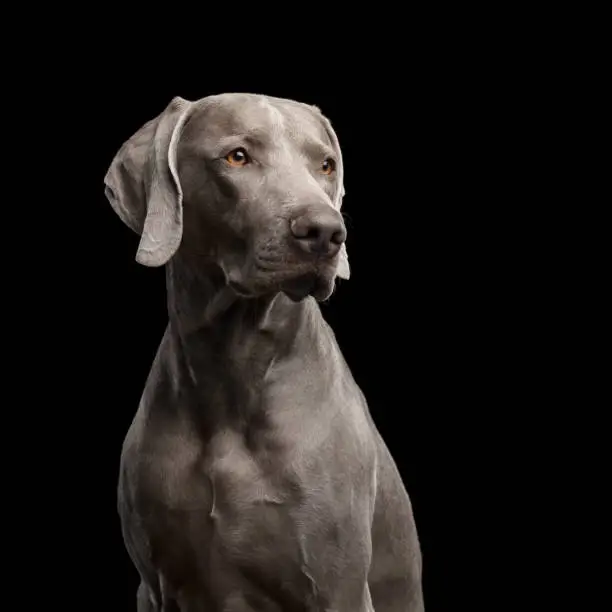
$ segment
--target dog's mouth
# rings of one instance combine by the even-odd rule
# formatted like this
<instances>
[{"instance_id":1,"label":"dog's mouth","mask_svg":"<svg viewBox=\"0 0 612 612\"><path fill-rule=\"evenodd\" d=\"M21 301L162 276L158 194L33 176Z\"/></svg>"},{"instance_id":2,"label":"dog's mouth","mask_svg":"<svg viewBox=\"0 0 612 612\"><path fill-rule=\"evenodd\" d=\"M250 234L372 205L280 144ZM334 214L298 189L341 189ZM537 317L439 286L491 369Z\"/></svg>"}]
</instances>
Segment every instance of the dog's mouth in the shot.
<instances>
[{"instance_id":1,"label":"dog's mouth","mask_svg":"<svg viewBox=\"0 0 612 612\"><path fill-rule=\"evenodd\" d=\"M292 301L298 302L310 295L319 301L326 300L331 292L335 273L335 268L332 262L313 262L288 265L284 262L269 262L264 260L255 262L254 266L246 274L238 268L228 270L225 276L227 284L237 296L244 298L254 298L270 293L281 292L288 296Z\"/></svg>"},{"instance_id":2,"label":"dog's mouth","mask_svg":"<svg viewBox=\"0 0 612 612\"><path fill-rule=\"evenodd\" d=\"M311 295L318 300L322 300L326 299L329 293L329 282L324 276L315 271L311 271L292 278L285 279L278 283L273 284L277 291L281 291L293 301L298 302ZM269 291L271 287L266 283L267 287L252 287L245 283L233 280L229 280L228 285L239 297L246 298L253 298Z\"/></svg>"}]
</instances>

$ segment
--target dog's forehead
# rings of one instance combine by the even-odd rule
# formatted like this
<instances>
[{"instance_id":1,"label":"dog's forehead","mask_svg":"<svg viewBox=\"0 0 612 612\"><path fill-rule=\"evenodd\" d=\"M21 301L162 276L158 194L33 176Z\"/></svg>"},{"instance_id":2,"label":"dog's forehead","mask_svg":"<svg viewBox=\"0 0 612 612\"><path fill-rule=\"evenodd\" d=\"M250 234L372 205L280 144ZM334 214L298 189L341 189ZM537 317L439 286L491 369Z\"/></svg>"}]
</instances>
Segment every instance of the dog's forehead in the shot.
<instances>
[{"instance_id":1,"label":"dog's forehead","mask_svg":"<svg viewBox=\"0 0 612 612\"><path fill-rule=\"evenodd\" d=\"M331 144L318 110L314 107L290 100L255 94L222 94L200 100L189 122L191 130L205 137L209 137L213 139L244 134L260 135L275 138L290 138L297 141L315 141Z\"/></svg>"}]
</instances>

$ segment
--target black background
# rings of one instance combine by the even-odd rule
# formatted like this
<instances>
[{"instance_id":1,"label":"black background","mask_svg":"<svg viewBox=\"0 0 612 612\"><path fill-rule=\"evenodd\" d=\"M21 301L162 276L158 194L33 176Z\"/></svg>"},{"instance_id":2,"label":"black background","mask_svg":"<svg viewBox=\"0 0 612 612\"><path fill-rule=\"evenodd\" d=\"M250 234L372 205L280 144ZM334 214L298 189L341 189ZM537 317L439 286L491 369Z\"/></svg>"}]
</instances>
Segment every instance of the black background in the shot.
<instances>
[{"instance_id":1,"label":"black background","mask_svg":"<svg viewBox=\"0 0 612 612\"><path fill-rule=\"evenodd\" d=\"M596 185L602 169L600 103L602 42L592 15L582 19L574 8L443 5L351 5L334 24L329 3L282 9L253 5L270 30L246 14L246 6L224 5L219 16L209 2L201 15L185 5L128 8L25 5L25 19L7 14L3 79L3 282L5 379L2 400L3 467L4 607L40 609L134 612L137 577L124 548L115 507L120 447L134 413L166 320L163 270L145 269L134 261L138 239L115 215L103 194L103 177L119 145L178 95L190 99L227 91L249 91L289 97L318 105L334 124L344 151L352 278L342 284L324 310L412 496L423 551L426 610L524 610L537 603L531 589L541 589L544 610L553 595L566 598L589 555L575 556L567 550L589 525L575 516L583 488L603 489L590 475L597 463L588 453L609 447L595 438L608 432L588 408L605 409L597 392L606 345L596 310L607 302L592 289L606 291L605 271L589 275L604 258L605 239L598 239L597 207L604 211ZM306 33L297 26L314 18Z\"/></svg>"},{"instance_id":2,"label":"black background","mask_svg":"<svg viewBox=\"0 0 612 612\"><path fill-rule=\"evenodd\" d=\"M426 608L449 609L467 601L466 584L482 599L491 587L489 557L478 542L497 547L513 525L492 520L493 508L513 503L492 492L506 460L492 460L516 429L524 386L534 374L531 361L517 358L526 330L525 314L533 305L526 276L519 277L529 238L513 233L521 213L515 177L523 170L513 144L521 103L490 70L453 60L451 53L440 60L432 56L406 67L401 60L385 64L394 77L372 66L356 65L341 79L321 79L320 70L292 73L282 70L205 73L152 70L136 79L132 64L115 64L111 79L84 77L82 88L61 112L72 117L72 130L66 131L72 180L66 199L75 228L65 283L69 288L63 319L72 341L70 408L65 414L66 428L80 428L61 451L66 456L65 479L68 492L61 510L79 541L69 573L72 585L66 609L79 609L85 596L90 610L134 610L138 579L124 548L116 508L116 488L121 445L136 408L166 321L164 272L135 263L138 237L115 216L103 193L103 177L116 151L142 124L160 113L175 95L194 100L216 92L243 91L286 97L318 105L333 123L343 149L346 193L343 210L348 219L348 248L352 273L322 309L369 404L373 417L396 460L413 503L423 551ZM531 352L538 352L538 337L531 337Z\"/></svg>"}]
</instances>

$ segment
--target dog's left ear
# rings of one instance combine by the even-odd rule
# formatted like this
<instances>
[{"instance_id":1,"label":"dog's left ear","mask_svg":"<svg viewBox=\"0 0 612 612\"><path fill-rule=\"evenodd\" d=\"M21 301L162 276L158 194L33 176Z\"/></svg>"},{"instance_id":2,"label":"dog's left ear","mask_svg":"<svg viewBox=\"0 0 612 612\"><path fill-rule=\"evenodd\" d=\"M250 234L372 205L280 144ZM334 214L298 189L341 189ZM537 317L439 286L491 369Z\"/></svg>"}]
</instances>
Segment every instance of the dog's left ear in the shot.
<instances>
[{"instance_id":1,"label":"dog's left ear","mask_svg":"<svg viewBox=\"0 0 612 612\"><path fill-rule=\"evenodd\" d=\"M105 193L112 207L125 224L141 236L136 258L139 263L148 266L160 266L166 263L178 249L182 239L183 228L182 191L177 172L177 147L182 129L194 105L190 102L176 96L159 116L146 124L125 142L114 158L105 177Z\"/></svg>"},{"instance_id":2,"label":"dog's left ear","mask_svg":"<svg viewBox=\"0 0 612 612\"><path fill-rule=\"evenodd\" d=\"M346 243L343 243L340 250L339 255L339 259L337 271L336 273L339 278L347 280L350 278L350 266L349 264Z\"/></svg>"},{"instance_id":3,"label":"dog's left ear","mask_svg":"<svg viewBox=\"0 0 612 612\"><path fill-rule=\"evenodd\" d=\"M323 115L319 109L316 109L323 121L326 130L336 154L337 159L336 167L338 187L333 204L337 211L341 209L343 198L345 194L344 181L344 171L342 153L338 138L328 118ZM347 280L350 278L350 268L346 246L346 243L343 243L339 255L339 262L336 275L340 278Z\"/></svg>"}]
</instances>

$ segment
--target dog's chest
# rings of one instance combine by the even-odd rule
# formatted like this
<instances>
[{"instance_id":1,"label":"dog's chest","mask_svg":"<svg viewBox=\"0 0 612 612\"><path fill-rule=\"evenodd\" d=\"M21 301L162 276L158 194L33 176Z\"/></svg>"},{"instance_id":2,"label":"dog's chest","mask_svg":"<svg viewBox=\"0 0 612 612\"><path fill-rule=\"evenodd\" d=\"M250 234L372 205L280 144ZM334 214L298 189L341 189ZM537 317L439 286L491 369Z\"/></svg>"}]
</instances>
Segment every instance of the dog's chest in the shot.
<instances>
[{"instance_id":1,"label":"dog's chest","mask_svg":"<svg viewBox=\"0 0 612 612\"><path fill-rule=\"evenodd\" d=\"M266 453L261 450L248 449L244 437L233 430L226 430L212 438L205 463L204 470L210 480L212 490L211 517L217 520L237 513L241 515L247 513L250 509L284 504L290 501L290 488L282 466L282 456L278 453Z\"/></svg>"},{"instance_id":2,"label":"dog's chest","mask_svg":"<svg viewBox=\"0 0 612 612\"><path fill-rule=\"evenodd\" d=\"M309 590L314 579L319 590L327 579L333 582L335 570L343 574L359 573L368 555L372 493L374 488L373 467L366 464L346 468L340 460L331 470L328 462L332 459L325 447L307 457L301 456L297 462L294 453L274 452L263 454L251 453L235 435L226 433L215 440L213 457L207 470L211 481L213 495L210 516L221 554L230 563L274 573L286 582L303 581L306 572L310 577L307 582ZM327 567L327 576L318 575L321 567Z\"/></svg>"},{"instance_id":3,"label":"dog's chest","mask_svg":"<svg viewBox=\"0 0 612 612\"><path fill-rule=\"evenodd\" d=\"M270 580L265 589L290 593L286 605L309 597L314 593L332 593L347 576L361 577L368 562L370 537L371 501L373 494L373 465L368 461L343 463L344 452L333 451L339 441L331 436L328 442L313 449L303 445L297 449L293 439L279 443L252 445L243 433L228 429L212 436L204 450L185 452L185 436L180 437L180 461L174 445L172 453L155 453L155 461L140 462L142 470L146 464L148 496L140 505L147 539L151 542L153 556L175 585L197 581L203 559L207 559L211 579L207 586L220 596L231 587L224 582L243 581L245 576L254 584ZM127 519L132 529L142 523Z\"/></svg>"}]
</instances>

